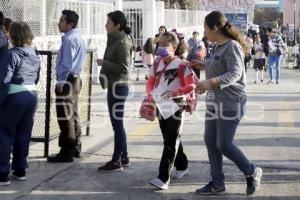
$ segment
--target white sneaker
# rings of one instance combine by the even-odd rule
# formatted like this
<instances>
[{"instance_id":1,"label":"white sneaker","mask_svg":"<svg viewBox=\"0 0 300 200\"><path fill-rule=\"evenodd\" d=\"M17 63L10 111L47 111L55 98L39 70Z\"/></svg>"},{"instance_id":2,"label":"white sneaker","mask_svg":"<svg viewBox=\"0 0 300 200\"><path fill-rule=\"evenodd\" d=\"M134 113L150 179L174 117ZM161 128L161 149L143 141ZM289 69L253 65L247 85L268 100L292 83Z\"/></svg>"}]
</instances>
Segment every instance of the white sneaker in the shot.
<instances>
[{"instance_id":1,"label":"white sneaker","mask_svg":"<svg viewBox=\"0 0 300 200\"><path fill-rule=\"evenodd\" d=\"M11 184L11 182L10 181L6 181L4 182L0 182L0 186L7 186Z\"/></svg>"},{"instance_id":2,"label":"white sneaker","mask_svg":"<svg viewBox=\"0 0 300 200\"><path fill-rule=\"evenodd\" d=\"M170 177L174 179L180 179L184 177L186 175L188 175L189 171L188 169L184 170L176 170L174 167L170 175Z\"/></svg>"},{"instance_id":3,"label":"white sneaker","mask_svg":"<svg viewBox=\"0 0 300 200\"><path fill-rule=\"evenodd\" d=\"M148 183L151 185L161 190L166 190L168 189L169 181L167 181L167 183L162 182L159 178L156 178L152 180Z\"/></svg>"},{"instance_id":4,"label":"white sneaker","mask_svg":"<svg viewBox=\"0 0 300 200\"><path fill-rule=\"evenodd\" d=\"M261 182L263 172L262 169L263 168L257 167L255 169L254 175L253 173L254 185L258 187L259 186Z\"/></svg>"}]
</instances>

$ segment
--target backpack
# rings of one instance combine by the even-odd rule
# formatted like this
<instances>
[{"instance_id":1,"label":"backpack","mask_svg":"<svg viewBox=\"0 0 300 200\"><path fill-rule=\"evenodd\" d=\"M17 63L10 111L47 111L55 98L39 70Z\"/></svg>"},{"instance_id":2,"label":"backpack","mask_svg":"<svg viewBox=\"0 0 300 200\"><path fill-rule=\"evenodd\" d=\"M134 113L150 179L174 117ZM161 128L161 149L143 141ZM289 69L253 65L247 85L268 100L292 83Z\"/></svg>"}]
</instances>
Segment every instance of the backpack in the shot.
<instances>
[{"instance_id":1,"label":"backpack","mask_svg":"<svg viewBox=\"0 0 300 200\"><path fill-rule=\"evenodd\" d=\"M194 90L187 94L186 93L187 101L187 106L185 110L185 111L190 113L191 115L192 113L192 112L196 110L197 102L197 95L195 91L196 90ZM181 62L181 63L178 68L178 74L180 82L181 80L181 85L184 85L184 71L186 67L190 67L189 64L188 65L186 61L185 62ZM162 59L163 58L158 58L154 60L153 66L155 77L159 77L157 78L160 79L163 72L165 71L166 67L162 70L160 74L157 73L157 71L159 64ZM196 74L195 74L194 70L190 69L194 80L195 85L198 85L199 81L199 80ZM157 82L155 85L156 88L157 84ZM158 81L160 80L155 80Z\"/></svg>"}]
</instances>

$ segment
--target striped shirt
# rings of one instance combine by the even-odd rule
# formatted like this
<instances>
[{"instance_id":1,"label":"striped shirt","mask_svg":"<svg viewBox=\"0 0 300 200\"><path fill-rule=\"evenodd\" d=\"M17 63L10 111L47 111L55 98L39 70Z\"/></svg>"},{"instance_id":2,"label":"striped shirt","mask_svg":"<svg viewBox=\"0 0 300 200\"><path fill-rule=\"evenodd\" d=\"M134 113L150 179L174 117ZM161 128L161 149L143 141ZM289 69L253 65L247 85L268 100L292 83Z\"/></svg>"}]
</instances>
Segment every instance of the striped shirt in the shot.
<instances>
[{"instance_id":1,"label":"striped shirt","mask_svg":"<svg viewBox=\"0 0 300 200\"><path fill-rule=\"evenodd\" d=\"M275 33L274 37L270 37L269 40L268 44L269 48L269 55L276 56L280 56L277 52L278 49L282 55L286 50L286 46L281 36L276 34Z\"/></svg>"},{"instance_id":2,"label":"striped shirt","mask_svg":"<svg viewBox=\"0 0 300 200\"><path fill-rule=\"evenodd\" d=\"M214 89L208 90L206 98L206 105L208 110L214 110L219 109L227 111L237 111L239 108L240 102L246 100L245 88L246 84L246 77L244 65L244 55L243 50L241 46L236 40L231 40L226 43L215 47L210 58L206 61L206 65L205 69L206 79L217 78L220 85L220 89Z\"/></svg>"}]
</instances>

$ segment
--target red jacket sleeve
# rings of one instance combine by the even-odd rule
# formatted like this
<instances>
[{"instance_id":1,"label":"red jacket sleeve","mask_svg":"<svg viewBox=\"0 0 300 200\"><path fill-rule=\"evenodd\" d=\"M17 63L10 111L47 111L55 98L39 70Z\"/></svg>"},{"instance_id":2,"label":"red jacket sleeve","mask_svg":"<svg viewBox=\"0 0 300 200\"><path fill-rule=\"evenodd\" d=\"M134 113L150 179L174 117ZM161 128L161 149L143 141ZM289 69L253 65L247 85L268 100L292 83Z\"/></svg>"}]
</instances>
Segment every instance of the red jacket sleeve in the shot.
<instances>
[{"instance_id":1,"label":"red jacket sleeve","mask_svg":"<svg viewBox=\"0 0 300 200\"><path fill-rule=\"evenodd\" d=\"M192 74L188 75L188 76L184 78L184 86L183 86L180 88L174 91L173 90L173 95L171 96L176 96L183 95L187 94L193 91L195 88L196 87L195 82L193 75L194 74Z\"/></svg>"},{"instance_id":2,"label":"red jacket sleeve","mask_svg":"<svg viewBox=\"0 0 300 200\"><path fill-rule=\"evenodd\" d=\"M150 92L154 89L155 85L156 78L154 76L150 75L147 81L146 86L146 93L149 99L150 97L151 99L151 95Z\"/></svg>"}]
</instances>

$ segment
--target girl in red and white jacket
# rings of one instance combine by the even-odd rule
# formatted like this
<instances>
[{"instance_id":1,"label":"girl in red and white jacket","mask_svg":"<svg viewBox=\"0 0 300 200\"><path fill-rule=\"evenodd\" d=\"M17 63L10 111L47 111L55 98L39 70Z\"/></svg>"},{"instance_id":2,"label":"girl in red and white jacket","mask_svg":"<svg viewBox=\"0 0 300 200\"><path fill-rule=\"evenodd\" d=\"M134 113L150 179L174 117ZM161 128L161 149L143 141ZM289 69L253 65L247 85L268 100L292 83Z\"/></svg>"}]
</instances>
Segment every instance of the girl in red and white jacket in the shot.
<instances>
[{"instance_id":1,"label":"girl in red and white jacket","mask_svg":"<svg viewBox=\"0 0 300 200\"><path fill-rule=\"evenodd\" d=\"M171 101L177 105L177 109L171 106L174 104L167 104L162 108L158 109L158 119L164 142L164 147L159 169L158 177L149 182L150 184L161 190L167 189L171 178L181 178L188 173L188 161L182 146L180 136L184 119L184 112L188 106L187 97L196 88L194 75L189 66L188 62L176 57L175 52L178 47L178 37L173 33L167 32L162 34L157 51L158 56L149 70L149 78L147 82L146 91L148 98L153 99L157 104L160 98ZM173 110L174 113L170 117L164 118L164 109L169 111ZM156 94L154 89L159 88L162 92Z\"/></svg>"}]
</instances>

